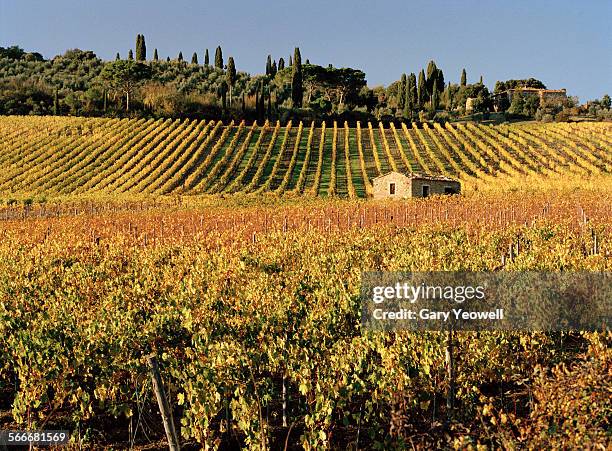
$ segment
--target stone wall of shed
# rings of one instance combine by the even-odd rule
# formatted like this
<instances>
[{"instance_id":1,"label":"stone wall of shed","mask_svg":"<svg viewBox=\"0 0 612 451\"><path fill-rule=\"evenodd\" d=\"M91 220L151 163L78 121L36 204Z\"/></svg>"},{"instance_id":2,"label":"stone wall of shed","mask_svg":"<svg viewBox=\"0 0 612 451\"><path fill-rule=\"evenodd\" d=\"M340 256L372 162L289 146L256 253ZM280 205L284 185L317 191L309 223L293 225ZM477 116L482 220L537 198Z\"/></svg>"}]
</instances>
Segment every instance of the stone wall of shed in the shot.
<instances>
[{"instance_id":1,"label":"stone wall of shed","mask_svg":"<svg viewBox=\"0 0 612 451\"><path fill-rule=\"evenodd\" d=\"M416 179L412 179L411 194L412 197L422 197L422 187L427 184L430 188L430 195L441 194L445 194L445 188L450 187L454 189L456 193L460 193L460 183L455 181L444 181L432 180Z\"/></svg>"},{"instance_id":2,"label":"stone wall of shed","mask_svg":"<svg viewBox=\"0 0 612 451\"><path fill-rule=\"evenodd\" d=\"M391 174L377 179L373 181L373 199L394 198L403 198L410 197L411 195L410 179L400 174ZM396 183L396 195L389 195L389 183Z\"/></svg>"}]
</instances>

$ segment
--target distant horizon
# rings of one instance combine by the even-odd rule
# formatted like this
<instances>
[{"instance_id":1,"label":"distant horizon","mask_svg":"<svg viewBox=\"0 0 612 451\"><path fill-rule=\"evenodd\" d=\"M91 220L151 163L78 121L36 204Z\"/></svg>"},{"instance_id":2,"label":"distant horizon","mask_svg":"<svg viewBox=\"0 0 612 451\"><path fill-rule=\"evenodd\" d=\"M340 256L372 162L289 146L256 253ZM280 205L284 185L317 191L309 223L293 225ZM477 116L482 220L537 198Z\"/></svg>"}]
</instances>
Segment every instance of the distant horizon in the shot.
<instances>
[{"instance_id":1,"label":"distant horizon","mask_svg":"<svg viewBox=\"0 0 612 451\"><path fill-rule=\"evenodd\" d=\"M213 61L216 45L221 45L225 61L233 55L238 70L253 75L265 73L265 63L269 53L277 62L280 56L287 61L295 45L301 48L302 60L323 66L350 67L364 71L370 88L389 85L400 78L402 73L419 72L431 59L443 70L446 82L458 83L462 68L466 69L469 83L477 82L482 74L484 83L492 91L497 80L533 78L540 80L550 89L566 89L569 96L576 96L582 104L612 93L612 32L607 24L612 18L612 4L604 1L591 1L588 8L570 1L515 2L508 4L481 5L473 0L458 5L450 1L442 1L434 5L419 1L405 2L391 1L371 7L368 2L311 2L306 6L293 0L272 7L239 2L229 12L220 5L206 5L191 1L181 5L172 5L156 1L134 1L127 5L117 0L110 0L101 5L87 5L67 0L52 3L28 0L13 4L0 0L0 47L16 45L29 52L39 52L48 60L71 49L91 50L102 60L114 60L116 52L126 59L129 48L135 50L136 34L145 34L148 60L152 59L154 47L158 49L159 59L176 58L180 50L188 63L195 50L202 65L206 47Z\"/></svg>"}]
</instances>

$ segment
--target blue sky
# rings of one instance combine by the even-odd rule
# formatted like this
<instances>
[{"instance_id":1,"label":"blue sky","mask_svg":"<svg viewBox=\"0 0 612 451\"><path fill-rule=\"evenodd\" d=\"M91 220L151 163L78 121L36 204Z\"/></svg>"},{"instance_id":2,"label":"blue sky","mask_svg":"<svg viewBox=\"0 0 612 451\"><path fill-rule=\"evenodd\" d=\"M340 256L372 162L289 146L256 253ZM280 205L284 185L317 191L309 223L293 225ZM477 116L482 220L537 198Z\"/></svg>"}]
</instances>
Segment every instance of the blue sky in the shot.
<instances>
[{"instance_id":1,"label":"blue sky","mask_svg":"<svg viewBox=\"0 0 612 451\"><path fill-rule=\"evenodd\" d=\"M213 55L216 45L222 45L225 57L234 56L238 70L261 74L268 54L286 59L296 45L300 45L302 58L318 64L355 67L366 71L369 86L388 84L405 72L416 72L433 58L443 70L447 81L458 81L462 67L466 67L468 80L475 81L483 74L486 85L492 88L496 80L530 77L541 79L549 88L567 88L570 95L576 95L583 101L612 93L612 0L490 1L329 0L266 2L235 0L231 2L131 0L0 0L0 46L17 44L29 51L38 51L48 58L72 48L90 49L104 59L112 59L118 50L124 56L134 45L136 33L144 33L150 57L156 46L161 57L176 57L180 49L187 60L195 50L202 62L205 47Z\"/></svg>"}]
</instances>

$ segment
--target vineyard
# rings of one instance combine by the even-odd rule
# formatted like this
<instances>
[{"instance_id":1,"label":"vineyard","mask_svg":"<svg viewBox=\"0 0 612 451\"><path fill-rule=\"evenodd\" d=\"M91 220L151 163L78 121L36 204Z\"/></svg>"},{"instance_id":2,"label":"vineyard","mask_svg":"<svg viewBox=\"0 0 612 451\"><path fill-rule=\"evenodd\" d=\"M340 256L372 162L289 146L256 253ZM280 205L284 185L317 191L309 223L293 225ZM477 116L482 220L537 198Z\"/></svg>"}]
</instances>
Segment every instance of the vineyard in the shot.
<instances>
[{"instance_id":1,"label":"vineyard","mask_svg":"<svg viewBox=\"0 0 612 451\"><path fill-rule=\"evenodd\" d=\"M610 444L612 335L609 331L527 332L374 332L362 328L360 290L363 271L610 271L612 267L612 151L612 124L527 123L495 126L479 124L391 124L223 123L217 121L0 116L0 429L67 429L73 449L168 449L149 358L155 355L166 397L183 449L604 449ZM464 195L365 203L375 177L390 170L444 175L461 180Z\"/></svg>"},{"instance_id":2,"label":"vineyard","mask_svg":"<svg viewBox=\"0 0 612 451\"><path fill-rule=\"evenodd\" d=\"M112 196L120 194L131 195L270 193L281 195L330 196L349 198L364 198L371 192L371 179L391 170L443 175L459 179L467 190L551 180L584 179L609 175L612 169L612 126L606 123L485 125L479 124L415 124L399 126L367 123L350 128L347 123L316 124L292 123L230 123L164 119L148 120L52 117L1 117L0 122L0 193L4 198L41 195L50 196L100 194Z\"/></svg>"},{"instance_id":3,"label":"vineyard","mask_svg":"<svg viewBox=\"0 0 612 451\"><path fill-rule=\"evenodd\" d=\"M315 449L495 448L597 448L609 443L611 333L462 332L455 335L456 360L453 404L449 405L445 333L374 333L361 330L359 291L362 270L422 270L517 271L529 269L611 271L610 190L541 191L526 199L521 192L503 195L487 193L378 204L343 200L312 199L291 205L283 201L262 206L202 205L165 200L100 203L82 200L67 204L2 207L0 218L0 427L67 428L74 447L95 448L146 446L164 449L163 432L146 360L151 353L156 354L181 440L188 448ZM283 186L280 176L270 186Z\"/></svg>"}]
</instances>

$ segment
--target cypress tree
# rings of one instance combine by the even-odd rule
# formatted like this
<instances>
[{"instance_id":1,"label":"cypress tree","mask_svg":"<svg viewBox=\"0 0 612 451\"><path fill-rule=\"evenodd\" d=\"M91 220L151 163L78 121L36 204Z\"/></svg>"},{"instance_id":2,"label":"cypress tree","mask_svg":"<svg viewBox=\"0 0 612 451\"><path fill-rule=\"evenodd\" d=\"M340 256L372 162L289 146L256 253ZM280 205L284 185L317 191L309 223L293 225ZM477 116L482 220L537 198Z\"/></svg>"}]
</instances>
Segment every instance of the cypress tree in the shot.
<instances>
[{"instance_id":1,"label":"cypress tree","mask_svg":"<svg viewBox=\"0 0 612 451\"><path fill-rule=\"evenodd\" d=\"M294 50L294 57L293 64L297 65L299 66L299 70L301 71L302 65L301 57L301 53L298 46Z\"/></svg>"},{"instance_id":2,"label":"cypress tree","mask_svg":"<svg viewBox=\"0 0 612 451\"><path fill-rule=\"evenodd\" d=\"M293 106L298 108L302 106L303 93L302 78L302 73L301 56L300 51L297 46L294 51L294 56L292 70L292 77L291 94L292 98Z\"/></svg>"},{"instance_id":3,"label":"cypress tree","mask_svg":"<svg viewBox=\"0 0 612 451\"><path fill-rule=\"evenodd\" d=\"M156 48L155 47L154 52L153 60L157 62L159 60L158 56L158 52Z\"/></svg>"},{"instance_id":4,"label":"cypress tree","mask_svg":"<svg viewBox=\"0 0 612 451\"><path fill-rule=\"evenodd\" d=\"M243 117L246 111L245 94L244 90L242 93L242 109Z\"/></svg>"},{"instance_id":5,"label":"cypress tree","mask_svg":"<svg viewBox=\"0 0 612 451\"><path fill-rule=\"evenodd\" d=\"M403 117L408 119L411 117L412 105L411 93L410 84L410 79L408 78L406 82L406 87L404 95L404 100Z\"/></svg>"},{"instance_id":6,"label":"cypress tree","mask_svg":"<svg viewBox=\"0 0 612 451\"><path fill-rule=\"evenodd\" d=\"M439 93L444 92L445 86L444 75L442 70L441 69L437 69L436 81L436 85Z\"/></svg>"},{"instance_id":7,"label":"cypress tree","mask_svg":"<svg viewBox=\"0 0 612 451\"><path fill-rule=\"evenodd\" d=\"M437 66L432 59L428 64L426 73L427 77L426 79L427 91L430 96L433 94L433 87L437 84L436 79L438 72Z\"/></svg>"},{"instance_id":8,"label":"cypress tree","mask_svg":"<svg viewBox=\"0 0 612 451\"><path fill-rule=\"evenodd\" d=\"M310 65L310 63L309 59L306 59L306 63L304 63Z\"/></svg>"},{"instance_id":9,"label":"cypress tree","mask_svg":"<svg viewBox=\"0 0 612 451\"><path fill-rule=\"evenodd\" d=\"M177 57L178 61L178 62L182 62L183 60L183 58L182 51L179 51L178 58Z\"/></svg>"},{"instance_id":10,"label":"cypress tree","mask_svg":"<svg viewBox=\"0 0 612 451\"><path fill-rule=\"evenodd\" d=\"M128 53L128 60L133 60L134 58L133 52L131 48Z\"/></svg>"},{"instance_id":11,"label":"cypress tree","mask_svg":"<svg viewBox=\"0 0 612 451\"><path fill-rule=\"evenodd\" d=\"M223 61L222 50L220 46L219 45L216 49L215 56L215 67L221 69L223 69Z\"/></svg>"},{"instance_id":12,"label":"cypress tree","mask_svg":"<svg viewBox=\"0 0 612 451\"><path fill-rule=\"evenodd\" d=\"M427 88L425 75L423 69L419 73L417 89L417 93L418 99L417 101L418 109L422 109L425 104L428 100Z\"/></svg>"},{"instance_id":13,"label":"cypress tree","mask_svg":"<svg viewBox=\"0 0 612 451\"><path fill-rule=\"evenodd\" d=\"M108 93L106 89L103 92L103 112L106 113L107 109Z\"/></svg>"},{"instance_id":14,"label":"cypress tree","mask_svg":"<svg viewBox=\"0 0 612 451\"><path fill-rule=\"evenodd\" d=\"M146 48L145 39L144 35L139 34L137 35L136 48L136 60L139 61L145 61L146 59Z\"/></svg>"},{"instance_id":15,"label":"cypress tree","mask_svg":"<svg viewBox=\"0 0 612 451\"><path fill-rule=\"evenodd\" d=\"M292 103L293 107L297 107L297 108L301 107L302 101L302 80L301 71L292 70L291 87L291 95Z\"/></svg>"},{"instance_id":16,"label":"cypress tree","mask_svg":"<svg viewBox=\"0 0 612 451\"><path fill-rule=\"evenodd\" d=\"M271 97L270 93L268 94L267 111L267 118L270 119L271 117L272 112Z\"/></svg>"},{"instance_id":17,"label":"cypress tree","mask_svg":"<svg viewBox=\"0 0 612 451\"><path fill-rule=\"evenodd\" d=\"M266 69L266 75L271 75L272 71L272 68L271 55L269 55L267 56Z\"/></svg>"},{"instance_id":18,"label":"cypress tree","mask_svg":"<svg viewBox=\"0 0 612 451\"><path fill-rule=\"evenodd\" d=\"M120 56L120 55L118 51L116 54L115 60L119 61L121 59Z\"/></svg>"},{"instance_id":19,"label":"cypress tree","mask_svg":"<svg viewBox=\"0 0 612 451\"><path fill-rule=\"evenodd\" d=\"M451 111L453 107L453 93L451 83L449 83L445 91L445 93L444 98L445 96L446 110Z\"/></svg>"},{"instance_id":20,"label":"cypress tree","mask_svg":"<svg viewBox=\"0 0 612 451\"><path fill-rule=\"evenodd\" d=\"M467 77L465 67L462 71L461 75L460 84L462 86L466 86L467 82Z\"/></svg>"},{"instance_id":21,"label":"cypress tree","mask_svg":"<svg viewBox=\"0 0 612 451\"><path fill-rule=\"evenodd\" d=\"M292 67L293 66L293 62L292 57L290 54L289 59L288 67Z\"/></svg>"},{"instance_id":22,"label":"cypress tree","mask_svg":"<svg viewBox=\"0 0 612 451\"><path fill-rule=\"evenodd\" d=\"M418 102L418 94L417 79L416 74L412 73L409 75L410 90L412 102L412 108L414 109L416 106Z\"/></svg>"},{"instance_id":23,"label":"cypress tree","mask_svg":"<svg viewBox=\"0 0 612 451\"><path fill-rule=\"evenodd\" d=\"M407 81L407 77L406 74L402 74L399 85L398 90L398 108L403 110L405 106L406 100Z\"/></svg>"},{"instance_id":24,"label":"cypress tree","mask_svg":"<svg viewBox=\"0 0 612 451\"><path fill-rule=\"evenodd\" d=\"M431 60L428 62L426 74L428 78L431 78L432 74L437 70L437 66L434 60Z\"/></svg>"},{"instance_id":25,"label":"cypress tree","mask_svg":"<svg viewBox=\"0 0 612 451\"><path fill-rule=\"evenodd\" d=\"M483 83L483 76L481 74L480 78L479 83L480 84L482 85Z\"/></svg>"},{"instance_id":26,"label":"cypress tree","mask_svg":"<svg viewBox=\"0 0 612 451\"><path fill-rule=\"evenodd\" d=\"M285 61L282 57L279 59L278 66L278 71L280 71L284 69L285 67Z\"/></svg>"},{"instance_id":27,"label":"cypress tree","mask_svg":"<svg viewBox=\"0 0 612 451\"><path fill-rule=\"evenodd\" d=\"M58 90L56 87L54 94L53 109L54 115L59 115L59 97Z\"/></svg>"},{"instance_id":28,"label":"cypress tree","mask_svg":"<svg viewBox=\"0 0 612 451\"><path fill-rule=\"evenodd\" d=\"M236 80L236 70L234 61L233 57L230 56L228 60L226 75L226 77L227 83L229 87L230 99L230 107L232 104L232 90Z\"/></svg>"},{"instance_id":29,"label":"cypress tree","mask_svg":"<svg viewBox=\"0 0 612 451\"><path fill-rule=\"evenodd\" d=\"M198 59L197 52L194 52L192 56L191 63L192 64L193 64L197 65L198 63Z\"/></svg>"},{"instance_id":30,"label":"cypress tree","mask_svg":"<svg viewBox=\"0 0 612 451\"><path fill-rule=\"evenodd\" d=\"M431 108L434 113L437 109L439 105L439 95L437 87L437 85L434 85L431 100Z\"/></svg>"},{"instance_id":31,"label":"cypress tree","mask_svg":"<svg viewBox=\"0 0 612 451\"><path fill-rule=\"evenodd\" d=\"M170 62L170 58L171 57L167 56L166 61L169 62Z\"/></svg>"},{"instance_id":32,"label":"cypress tree","mask_svg":"<svg viewBox=\"0 0 612 451\"><path fill-rule=\"evenodd\" d=\"M408 77L407 81L406 94L405 107L404 109L405 113L405 117L409 118L412 117L412 111L416 108L418 100L417 83L416 75L412 72Z\"/></svg>"},{"instance_id":33,"label":"cypress tree","mask_svg":"<svg viewBox=\"0 0 612 451\"><path fill-rule=\"evenodd\" d=\"M272 64L272 76L274 77L276 75L277 71L277 64L275 60L274 60Z\"/></svg>"},{"instance_id":34,"label":"cypress tree","mask_svg":"<svg viewBox=\"0 0 612 451\"><path fill-rule=\"evenodd\" d=\"M208 66L210 62L209 59L209 52L207 48L205 51L204 61L204 65L207 66Z\"/></svg>"}]
</instances>

